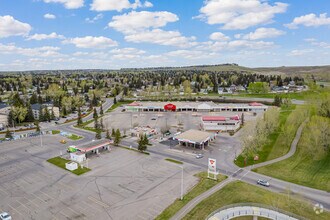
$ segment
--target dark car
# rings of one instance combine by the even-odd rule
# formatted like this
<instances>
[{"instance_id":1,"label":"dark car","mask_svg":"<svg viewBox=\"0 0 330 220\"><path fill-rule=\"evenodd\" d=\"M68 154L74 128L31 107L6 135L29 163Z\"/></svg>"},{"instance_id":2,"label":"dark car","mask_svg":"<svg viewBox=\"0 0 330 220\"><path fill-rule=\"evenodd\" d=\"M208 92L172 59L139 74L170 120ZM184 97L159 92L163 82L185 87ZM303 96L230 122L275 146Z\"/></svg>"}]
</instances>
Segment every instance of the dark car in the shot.
<instances>
[{"instance_id":1,"label":"dark car","mask_svg":"<svg viewBox=\"0 0 330 220\"><path fill-rule=\"evenodd\" d=\"M258 179L257 184L268 187L270 186L269 182L265 180Z\"/></svg>"}]
</instances>

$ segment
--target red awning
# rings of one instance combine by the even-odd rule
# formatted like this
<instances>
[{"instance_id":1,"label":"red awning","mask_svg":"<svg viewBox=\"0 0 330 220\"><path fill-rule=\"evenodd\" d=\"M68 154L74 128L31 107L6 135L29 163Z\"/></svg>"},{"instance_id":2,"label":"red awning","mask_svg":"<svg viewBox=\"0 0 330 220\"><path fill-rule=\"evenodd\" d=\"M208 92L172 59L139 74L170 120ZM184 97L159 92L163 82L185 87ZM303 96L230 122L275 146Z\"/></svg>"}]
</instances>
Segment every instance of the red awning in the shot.
<instances>
[{"instance_id":1,"label":"red awning","mask_svg":"<svg viewBox=\"0 0 330 220\"><path fill-rule=\"evenodd\" d=\"M204 121L226 121L226 117L220 116L203 116L202 119Z\"/></svg>"},{"instance_id":2,"label":"red awning","mask_svg":"<svg viewBox=\"0 0 330 220\"><path fill-rule=\"evenodd\" d=\"M262 104L261 103L253 102L248 105L250 106L262 106Z\"/></svg>"},{"instance_id":3,"label":"red awning","mask_svg":"<svg viewBox=\"0 0 330 220\"><path fill-rule=\"evenodd\" d=\"M164 110L171 111L176 111L176 105L170 103L164 106Z\"/></svg>"}]
</instances>

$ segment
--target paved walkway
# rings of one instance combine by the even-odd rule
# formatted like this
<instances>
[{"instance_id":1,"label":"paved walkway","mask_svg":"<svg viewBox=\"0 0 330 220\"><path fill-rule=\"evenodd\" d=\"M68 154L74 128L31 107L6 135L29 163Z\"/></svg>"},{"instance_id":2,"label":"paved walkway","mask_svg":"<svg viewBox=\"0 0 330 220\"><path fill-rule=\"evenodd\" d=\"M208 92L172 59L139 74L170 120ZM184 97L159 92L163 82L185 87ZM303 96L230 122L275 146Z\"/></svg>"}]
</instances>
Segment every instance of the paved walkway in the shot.
<instances>
[{"instance_id":1,"label":"paved walkway","mask_svg":"<svg viewBox=\"0 0 330 220\"><path fill-rule=\"evenodd\" d=\"M308 120L307 118L299 127L296 133L296 135L291 145L289 152L283 156L278 158L276 158L272 160L266 161L261 163L246 167L246 169L251 169L258 168L264 166L265 166L281 161L289 158L295 154L297 147L297 145L300 139L302 132L303 129Z\"/></svg>"},{"instance_id":2,"label":"paved walkway","mask_svg":"<svg viewBox=\"0 0 330 220\"><path fill-rule=\"evenodd\" d=\"M196 197L188 203L171 218L171 220L177 220L181 219L198 204L198 203L212 195L214 193L222 188L234 180L232 177L230 177L213 187L209 190L205 192L197 197Z\"/></svg>"}]
</instances>

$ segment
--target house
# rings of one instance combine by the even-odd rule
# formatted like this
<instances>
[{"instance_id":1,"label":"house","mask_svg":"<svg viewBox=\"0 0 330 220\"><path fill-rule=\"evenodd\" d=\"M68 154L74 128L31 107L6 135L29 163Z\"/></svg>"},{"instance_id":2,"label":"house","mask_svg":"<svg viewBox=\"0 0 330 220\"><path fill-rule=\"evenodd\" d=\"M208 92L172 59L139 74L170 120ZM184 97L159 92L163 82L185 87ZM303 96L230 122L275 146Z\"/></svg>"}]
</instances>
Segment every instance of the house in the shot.
<instances>
[{"instance_id":1,"label":"house","mask_svg":"<svg viewBox=\"0 0 330 220\"><path fill-rule=\"evenodd\" d=\"M7 125L8 125L8 117L10 110L10 106L9 106L2 102L0 102L0 127L2 124L2 128L3 127Z\"/></svg>"},{"instance_id":2,"label":"house","mask_svg":"<svg viewBox=\"0 0 330 220\"><path fill-rule=\"evenodd\" d=\"M56 107L49 103L46 104L41 104L43 105L37 104L35 104L31 105L32 110L34 118L34 119L38 120L39 118L41 105L42 107L43 108L49 109L48 110L49 114L51 115L53 110L54 114L54 116L58 118L60 117L60 112L58 107Z\"/></svg>"},{"instance_id":3,"label":"house","mask_svg":"<svg viewBox=\"0 0 330 220\"><path fill-rule=\"evenodd\" d=\"M218 94L221 94L219 95L224 94L232 94L233 92L230 87L219 87L218 90Z\"/></svg>"}]
</instances>

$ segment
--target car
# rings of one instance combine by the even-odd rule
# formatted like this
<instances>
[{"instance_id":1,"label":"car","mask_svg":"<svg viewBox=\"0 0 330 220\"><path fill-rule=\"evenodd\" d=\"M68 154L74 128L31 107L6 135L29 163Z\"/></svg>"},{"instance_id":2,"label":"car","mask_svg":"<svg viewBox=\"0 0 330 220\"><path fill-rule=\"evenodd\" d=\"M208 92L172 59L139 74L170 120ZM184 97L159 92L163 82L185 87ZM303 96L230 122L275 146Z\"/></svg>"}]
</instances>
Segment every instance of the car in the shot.
<instances>
[{"instance_id":1,"label":"car","mask_svg":"<svg viewBox=\"0 0 330 220\"><path fill-rule=\"evenodd\" d=\"M58 125L60 123L58 121L54 121L56 122L54 123Z\"/></svg>"},{"instance_id":2,"label":"car","mask_svg":"<svg viewBox=\"0 0 330 220\"><path fill-rule=\"evenodd\" d=\"M203 158L203 155L202 154L198 154L194 157L197 159L199 159Z\"/></svg>"},{"instance_id":3,"label":"car","mask_svg":"<svg viewBox=\"0 0 330 220\"><path fill-rule=\"evenodd\" d=\"M68 118L66 116L62 116L62 118Z\"/></svg>"},{"instance_id":4,"label":"car","mask_svg":"<svg viewBox=\"0 0 330 220\"><path fill-rule=\"evenodd\" d=\"M10 215L6 212L4 212L0 214L0 219L3 220L11 220L12 219Z\"/></svg>"},{"instance_id":5,"label":"car","mask_svg":"<svg viewBox=\"0 0 330 220\"><path fill-rule=\"evenodd\" d=\"M257 184L268 187L270 186L269 182L265 180L258 179Z\"/></svg>"},{"instance_id":6,"label":"car","mask_svg":"<svg viewBox=\"0 0 330 220\"><path fill-rule=\"evenodd\" d=\"M151 120L156 120L156 118L151 118Z\"/></svg>"}]
</instances>

